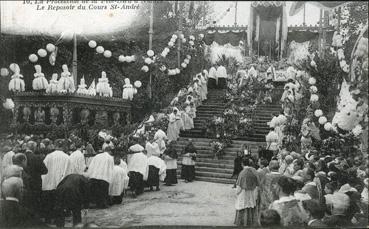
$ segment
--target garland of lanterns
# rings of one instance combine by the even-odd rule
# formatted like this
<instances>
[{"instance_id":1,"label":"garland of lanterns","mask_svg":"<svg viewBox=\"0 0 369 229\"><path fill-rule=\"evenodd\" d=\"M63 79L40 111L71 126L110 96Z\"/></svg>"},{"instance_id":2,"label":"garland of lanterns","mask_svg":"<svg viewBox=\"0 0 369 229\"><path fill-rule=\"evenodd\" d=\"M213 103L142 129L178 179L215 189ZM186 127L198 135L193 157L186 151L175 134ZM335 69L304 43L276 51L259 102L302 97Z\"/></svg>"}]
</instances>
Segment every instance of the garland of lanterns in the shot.
<instances>
[{"instance_id":1,"label":"garland of lanterns","mask_svg":"<svg viewBox=\"0 0 369 229\"><path fill-rule=\"evenodd\" d=\"M93 40L90 40L88 43L89 47L95 49L98 54L102 54L107 58L111 58L112 56L112 52L109 50L105 50L103 46L99 45L100 46L97 46L97 42ZM135 61L135 56L133 55L129 56L119 55L118 57L118 61L121 62L125 62L130 63Z\"/></svg>"}]
</instances>

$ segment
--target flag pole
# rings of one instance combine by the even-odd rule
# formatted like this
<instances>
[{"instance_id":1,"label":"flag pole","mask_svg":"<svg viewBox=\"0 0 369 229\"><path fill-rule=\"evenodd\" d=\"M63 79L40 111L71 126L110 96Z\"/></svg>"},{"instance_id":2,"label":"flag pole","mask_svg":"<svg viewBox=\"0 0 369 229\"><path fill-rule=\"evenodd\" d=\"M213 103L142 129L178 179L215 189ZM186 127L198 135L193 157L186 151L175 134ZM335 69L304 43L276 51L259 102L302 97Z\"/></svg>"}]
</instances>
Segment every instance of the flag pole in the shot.
<instances>
[{"instance_id":1,"label":"flag pole","mask_svg":"<svg viewBox=\"0 0 369 229\"><path fill-rule=\"evenodd\" d=\"M150 4L150 20L149 37L149 50L152 50L152 46L153 32L153 12L154 10L153 3L154 5L153 0ZM152 72L150 67L149 74L149 97L151 100L152 96Z\"/></svg>"},{"instance_id":2,"label":"flag pole","mask_svg":"<svg viewBox=\"0 0 369 229\"><path fill-rule=\"evenodd\" d=\"M73 57L72 68L74 84L77 85L77 37L76 33L74 33L73 38Z\"/></svg>"},{"instance_id":3,"label":"flag pole","mask_svg":"<svg viewBox=\"0 0 369 229\"><path fill-rule=\"evenodd\" d=\"M235 19L234 26L237 26L237 15L238 7L238 3L236 0L235 7Z\"/></svg>"}]
</instances>

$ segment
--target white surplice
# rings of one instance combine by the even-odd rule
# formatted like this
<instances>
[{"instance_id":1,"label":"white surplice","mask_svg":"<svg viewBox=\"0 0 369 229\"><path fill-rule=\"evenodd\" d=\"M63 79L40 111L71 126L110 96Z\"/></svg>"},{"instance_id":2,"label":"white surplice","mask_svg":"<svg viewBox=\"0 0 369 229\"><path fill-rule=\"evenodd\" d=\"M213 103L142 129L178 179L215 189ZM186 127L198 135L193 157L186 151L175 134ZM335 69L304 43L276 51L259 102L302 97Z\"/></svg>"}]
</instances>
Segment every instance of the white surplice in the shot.
<instances>
[{"instance_id":1,"label":"white surplice","mask_svg":"<svg viewBox=\"0 0 369 229\"><path fill-rule=\"evenodd\" d=\"M143 180L147 180L148 176L148 159L146 155L144 153L141 152L137 153L131 154L127 156L128 166L128 172L137 172L142 174L143 176Z\"/></svg>"},{"instance_id":2,"label":"white surplice","mask_svg":"<svg viewBox=\"0 0 369 229\"><path fill-rule=\"evenodd\" d=\"M111 184L109 186L109 195L112 196L120 196L124 190L128 188L129 178L127 174L127 173L128 172L118 165L115 165L113 169L113 176Z\"/></svg>"},{"instance_id":3,"label":"white surplice","mask_svg":"<svg viewBox=\"0 0 369 229\"><path fill-rule=\"evenodd\" d=\"M114 160L114 159L109 153L105 152L97 155L93 158L90 164L87 172L87 176L94 179L103 180L109 183L113 182L112 181L113 176Z\"/></svg>"},{"instance_id":4,"label":"white surplice","mask_svg":"<svg viewBox=\"0 0 369 229\"><path fill-rule=\"evenodd\" d=\"M156 156L150 156L148 159L148 163L149 167L150 165L155 167L159 169L159 176L161 181L165 181L164 180L166 176L166 170L167 168L165 162L163 160Z\"/></svg>"},{"instance_id":5,"label":"white surplice","mask_svg":"<svg viewBox=\"0 0 369 229\"><path fill-rule=\"evenodd\" d=\"M83 154L80 150L75 150L69 157L69 163L66 175L73 174L83 174L86 168L85 158Z\"/></svg>"},{"instance_id":6,"label":"white surplice","mask_svg":"<svg viewBox=\"0 0 369 229\"><path fill-rule=\"evenodd\" d=\"M156 156L160 156L160 152L161 153L159 145L155 142L152 143L148 142L147 141L145 148L145 149L147 152L147 157L149 157L153 155Z\"/></svg>"},{"instance_id":7,"label":"white surplice","mask_svg":"<svg viewBox=\"0 0 369 229\"><path fill-rule=\"evenodd\" d=\"M69 162L69 156L65 153L64 152L59 150L55 150L55 151L51 153L46 156L43 162L48 170L47 174L41 176L42 178L42 190L45 191L55 190L60 181L65 177L66 172Z\"/></svg>"}]
</instances>

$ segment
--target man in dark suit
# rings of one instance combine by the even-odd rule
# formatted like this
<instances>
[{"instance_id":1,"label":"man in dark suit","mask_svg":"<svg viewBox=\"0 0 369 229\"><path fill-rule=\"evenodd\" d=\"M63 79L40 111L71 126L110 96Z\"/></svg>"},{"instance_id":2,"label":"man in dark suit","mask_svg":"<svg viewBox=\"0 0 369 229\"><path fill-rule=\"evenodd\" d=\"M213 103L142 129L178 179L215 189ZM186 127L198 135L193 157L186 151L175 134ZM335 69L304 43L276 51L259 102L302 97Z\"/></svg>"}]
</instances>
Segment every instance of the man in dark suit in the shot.
<instances>
[{"instance_id":1,"label":"man in dark suit","mask_svg":"<svg viewBox=\"0 0 369 229\"><path fill-rule=\"evenodd\" d=\"M71 210L73 217L73 225L76 225L81 222L81 209L88 209L89 205L89 180L82 175L76 174L71 174L67 176L59 183L55 192L56 196L56 207L55 211L57 216L56 223L57 227L64 227L65 221L65 217L64 210Z\"/></svg>"},{"instance_id":2,"label":"man in dark suit","mask_svg":"<svg viewBox=\"0 0 369 229\"><path fill-rule=\"evenodd\" d=\"M26 142L26 149L25 154L27 158L27 165L25 168L25 172L29 175L29 180L26 182L29 186L27 192L24 196L24 206L29 209L33 212L38 213L40 212L40 206L42 187L42 182L41 175L47 174L48 170L43 162L43 158L41 156L34 153L37 147L37 143L32 141Z\"/></svg>"},{"instance_id":3,"label":"man in dark suit","mask_svg":"<svg viewBox=\"0 0 369 229\"><path fill-rule=\"evenodd\" d=\"M312 199L308 200L303 201L303 206L308 214L309 216L308 228L309 227L317 227L321 228L323 227L327 227L327 225L322 222L322 218L323 218L325 214L325 210L319 202L319 201Z\"/></svg>"},{"instance_id":4,"label":"man in dark suit","mask_svg":"<svg viewBox=\"0 0 369 229\"><path fill-rule=\"evenodd\" d=\"M11 177L3 181L2 186L2 190L4 198L0 203L0 228L17 227L41 227L46 226L36 218L32 217L30 213L19 204L19 199L22 194L23 182L20 177Z\"/></svg>"}]
</instances>

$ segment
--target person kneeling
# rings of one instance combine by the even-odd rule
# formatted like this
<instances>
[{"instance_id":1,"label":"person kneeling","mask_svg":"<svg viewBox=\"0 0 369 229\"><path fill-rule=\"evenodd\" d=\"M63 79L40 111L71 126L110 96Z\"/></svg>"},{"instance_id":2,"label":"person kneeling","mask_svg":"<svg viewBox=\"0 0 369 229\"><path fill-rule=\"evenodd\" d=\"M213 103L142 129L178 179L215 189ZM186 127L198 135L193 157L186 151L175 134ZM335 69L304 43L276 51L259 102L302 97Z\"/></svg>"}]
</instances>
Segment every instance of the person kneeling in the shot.
<instances>
[{"instance_id":1,"label":"person kneeling","mask_svg":"<svg viewBox=\"0 0 369 229\"><path fill-rule=\"evenodd\" d=\"M83 209L88 209L89 205L90 190L89 189L89 180L82 175L76 174L70 174L63 179L58 185L55 192L56 196L56 209L55 209L57 217L56 220L56 227L64 227L65 221L65 210L71 210L73 217L73 225L76 225L82 222L81 211Z\"/></svg>"},{"instance_id":2,"label":"person kneeling","mask_svg":"<svg viewBox=\"0 0 369 229\"><path fill-rule=\"evenodd\" d=\"M126 170L120 166L121 162L121 161L120 157L115 157L114 159L114 163L115 165L113 171L113 177L112 182L109 187L109 191L110 201L111 205L117 204L121 204L122 203L123 195L123 191L128 187L125 187L126 182L129 178L127 175Z\"/></svg>"}]
</instances>

